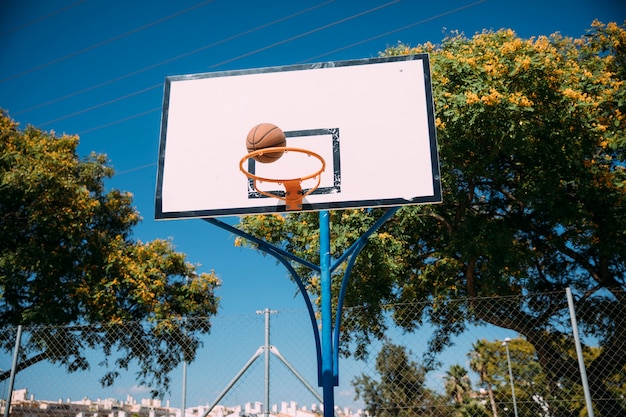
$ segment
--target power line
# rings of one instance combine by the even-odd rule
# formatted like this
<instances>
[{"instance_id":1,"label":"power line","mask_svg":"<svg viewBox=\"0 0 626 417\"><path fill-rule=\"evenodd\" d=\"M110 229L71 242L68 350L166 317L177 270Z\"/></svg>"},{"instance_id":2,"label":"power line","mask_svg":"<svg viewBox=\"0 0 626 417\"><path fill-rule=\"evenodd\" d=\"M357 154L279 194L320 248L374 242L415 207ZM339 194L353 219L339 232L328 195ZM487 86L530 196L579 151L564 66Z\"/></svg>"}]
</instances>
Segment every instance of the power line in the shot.
<instances>
[{"instance_id":1,"label":"power line","mask_svg":"<svg viewBox=\"0 0 626 417\"><path fill-rule=\"evenodd\" d=\"M366 39L355 43L350 44L340 48L315 56L299 63L309 62L314 59L347 49L391 34L396 33L421 24L467 9L478 5L487 1L488 0L480 0L461 7L445 12L439 14L401 27ZM148 111L140 113L96 128L90 129L89 132L103 128L132 119L142 116L146 114L162 110L161 108L154 108ZM156 166L157 162L152 163L128 169L114 175L120 175L148 168Z\"/></svg>"},{"instance_id":2,"label":"power line","mask_svg":"<svg viewBox=\"0 0 626 417\"><path fill-rule=\"evenodd\" d=\"M283 17L268 23L223 39L201 47L151 65L129 73L66 95L31 107L14 113L15 116L50 105L87 92L94 90L152 69L157 67L189 56L202 51L236 39L266 28L295 17L299 15L307 13L313 10L328 5L336 0L329 0L314 6Z\"/></svg>"},{"instance_id":3,"label":"power line","mask_svg":"<svg viewBox=\"0 0 626 417\"><path fill-rule=\"evenodd\" d=\"M55 10L47 14L34 19L27 22L23 24L9 29L5 31L0 33L0 36L4 36L9 34L23 29L34 24L38 23L51 17L62 12L74 7L85 1L86 0L80 0L71 4Z\"/></svg>"},{"instance_id":4,"label":"power line","mask_svg":"<svg viewBox=\"0 0 626 417\"><path fill-rule=\"evenodd\" d=\"M76 134L80 136L101 129L130 120L149 114L154 112L161 111L163 107L156 107L158 108L153 108L149 110L139 113L120 119L95 127L87 129L77 133Z\"/></svg>"},{"instance_id":5,"label":"power line","mask_svg":"<svg viewBox=\"0 0 626 417\"><path fill-rule=\"evenodd\" d=\"M366 39L313 57L301 62L309 62L314 59L356 46L391 34L396 33L421 24L470 8L487 1L488 0L479 0L479 1L430 17L375 36ZM270 48L286 42L326 28L350 19L346 18L332 24L326 25L317 29L259 49L239 56L229 60L221 62L210 67L211 68L239 59ZM78 135L92 132L104 128L154 112L161 110L161 108L153 108L153 109L143 112L81 132ZM160 84L148 88L152 89L162 85ZM113 100L104 104L105 105L119 100ZM357 14L363 16L368 11ZM119 99L125 99L128 96L124 96ZM54 122L52 121L45 124ZM148 89L142 91L147 91Z\"/></svg>"},{"instance_id":6,"label":"power line","mask_svg":"<svg viewBox=\"0 0 626 417\"><path fill-rule=\"evenodd\" d=\"M399 2L401 0L395 0L385 4L353 15L348 17L320 27L266 46L250 52L245 53L213 65L209 68L220 66L266 50L279 45L307 36L311 34L345 22ZM356 46L436 19L470 8L487 1L488 0L480 0L469 4L398 28L345 46L311 58L307 59L308 61ZM162 87L162 83L128 94L68 115L46 122L41 125L46 125L78 115L122 100L129 97L143 93L156 88ZM82 131L77 134L81 135L85 134L162 110L161 106L120 119L95 127ZM170 62L181 57L187 56L199 51L250 33L260 29L287 19L294 15L291 15L278 20L258 27L238 35L225 39L214 44L208 45L162 62ZM156 163L151 163L143 166L129 169L121 172L125 173L147 168L156 165ZM157 63L147 68L151 68L162 63ZM320 7L334 0L318 5ZM305 13L304 11L295 14Z\"/></svg>"},{"instance_id":7,"label":"power line","mask_svg":"<svg viewBox=\"0 0 626 417\"><path fill-rule=\"evenodd\" d=\"M362 16L400 2L402 0L394 0L384 4L350 16L346 18L338 20L332 23L321 26L317 28L278 42L266 46L247 53L241 54L232 58L215 64L208 68L215 68L223 65L255 54L306 36L311 34ZM63 120L91 111L142 93L158 88L162 87L162 82L135 92L92 106L64 116L38 124L44 126Z\"/></svg>"},{"instance_id":8,"label":"power line","mask_svg":"<svg viewBox=\"0 0 626 417\"><path fill-rule=\"evenodd\" d=\"M178 12L136 28L122 34L113 37L80 50L47 62L3 79L0 82L3 83L23 76L68 59L100 47L148 28L201 7L213 1L214 0L205 0L205 1Z\"/></svg>"},{"instance_id":9,"label":"power line","mask_svg":"<svg viewBox=\"0 0 626 417\"><path fill-rule=\"evenodd\" d=\"M396 29L353 43L340 48L335 49L326 53L318 55L299 62L304 63L319 59L319 58L354 47L401 31L423 24L454 13L470 8L487 1L488 0L480 0L473 3L430 17Z\"/></svg>"},{"instance_id":10,"label":"power line","mask_svg":"<svg viewBox=\"0 0 626 417\"><path fill-rule=\"evenodd\" d=\"M214 68L241 59L272 48L312 34L328 28L362 16L400 2L402 0L393 0L393 1L353 15L348 17L303 33L280 41L255 50L221 62L211 66L208 68Z\"/></svg>"},{"instance_id":11,"label":"power line","mask_svg":"<svg viewBox=\"0 0 626 417\"><path fill-rule=\"evenodd\" d=\"M44 126L60 121L94 110L125 99L130 97L135 96L154 89L162 87L162 83L154 85L116 98L81 110L75 112L52 120L39 124L39 126Z\"/></svg>"},{"instance_id":12,"label":"power line","mask_svg":"<svg viewBox=\"0 0 626 417\"><path fill-rule=\"evenodd\" d=\"M115 173L115 176L123 175L129 173L137 171L156 166L158 164L155 162L153 163L151 163L140 166L133 168L128 169Z\"/></svg>"}]
</instances>

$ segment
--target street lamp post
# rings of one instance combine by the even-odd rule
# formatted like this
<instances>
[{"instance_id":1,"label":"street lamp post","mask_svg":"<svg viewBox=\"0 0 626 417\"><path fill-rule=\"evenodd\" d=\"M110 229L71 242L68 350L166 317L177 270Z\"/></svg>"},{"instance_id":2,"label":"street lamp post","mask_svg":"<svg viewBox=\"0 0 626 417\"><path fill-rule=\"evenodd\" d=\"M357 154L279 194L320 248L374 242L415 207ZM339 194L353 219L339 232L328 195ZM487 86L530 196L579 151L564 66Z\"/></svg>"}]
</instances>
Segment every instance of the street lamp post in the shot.
<instances>
[{"instance_id":1,"label":"street lamp post","mask_svg":"<svg viewBox=\"0 0 626 417\"><path fill-rule=\"evenodd\" d=\"M509 348L508 343L509 343L511 339L509 338L505 338L504 342L502 344L506 349L508 368L510 383L511 387L513 404L514 412L515 417L518 417L518 412L516 402L514 383L511 364Z\"/></svg>"}]
</instances>

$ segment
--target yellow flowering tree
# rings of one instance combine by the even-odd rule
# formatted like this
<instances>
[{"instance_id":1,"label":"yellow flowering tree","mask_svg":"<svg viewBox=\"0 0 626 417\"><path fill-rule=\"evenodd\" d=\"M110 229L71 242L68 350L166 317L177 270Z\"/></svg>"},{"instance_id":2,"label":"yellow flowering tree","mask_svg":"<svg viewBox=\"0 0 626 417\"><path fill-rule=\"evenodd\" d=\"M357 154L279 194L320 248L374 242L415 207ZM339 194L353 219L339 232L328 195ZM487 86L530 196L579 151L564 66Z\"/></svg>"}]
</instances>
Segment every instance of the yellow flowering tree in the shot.
<instances>
[{"instance_id":1,"label":"yellow flowering tree","mask_svg":"<svg viewBox=\"0 0 626 417\"><path fill-rule=\"evenodd\" d=\"M403 280L399 299L406 300L429 293L439 296L464 295L472 299L466 314L476 320L519 331L536 347L539 361L555 383L560 380L579 382L578 370L572 357L558 353L551 340L559 335L544 332L560 317L566 314L565 303L535 294L572 287L579 297L577 305L583 326L601 340L602 353L588 365L589 382L601 416L625 416L626 411L607 383L607 376L620 373L626 363L626 304L626 165L625 72L626 32L623 25L594 23L592 30L579 40L556 35L523 40L509 30L480 33L469 39L457 34L445 40L441 46L423 45L412 50L432 53L437 120L445 194L443 206L407 211L404 222L412 222L414 237L406 242L418 248L410 264L415 268L412 278ZM527 295L525 303L489 308L479 297L495 295ZM442 328L454 331L456 327L443 323ZM397 53L393 47L387 54Z\"/></svg>"},{"instance_id":2,"label":"yellow flowering tree","mask_svg":"<svg viewBox=\"0 0 626 417\"><path fill-rule=\"evenodd\" d=\"M626 408L608 379L617 377L626 364L626 93L626 26L594 22L587 35L574 39L557 34L523 39L510 30L486 31L470 37L455 33L436 45L428 43L414 47L401 44L383 51L383 56L417 53L430 53L443 188L443 205L403 207L369 242L355 265L345 305L362 306L351 311L343 333L346 343L357 342L356 355L363 354L371 337L379 337L386 331L380 315L385 304L392 303L395 322L410 331L427 320L440 329L431 342L434 354L469 323L488 323L520 332L536 349L539 362L554 385L559 381L580 382L575 358L554 347L559 332L545 332L557 322L567 320L567 306L562 291L569 286L575 294L581 328L598 339L601 353L588 364L587 374L599 416L626 416ZM316 262L316 216L306 212L282 217L245 217L241 227ZM376 218L380 210L331 212L332 255L339 256ZM442 301L465 296L471 301L454 309L444 309ZM312 292L317 293L317 277L301 270ZM498 302L486 297L515 295L520 302ZM415 309L416 300L432 300L430 307Z\"/></svg>"},{"instance_id":3,"label":"yellow flowering tree","mask_svg":"<svg viewBox=\"0 0 626 417\"><path fill-rule=\"evenodd\" d=\"M132 239L132 229L140 220L139 213L133 208L131 195L117 190L105 191L104 180L114 174L103 155L93 155L83 160L76 155L77 137L64 135L60 137L29 127L22 131L3 111L0 115L0 329L0 346L9 352L15 344L15 326L22 325L32 330L18 369L22 369L44 360L63 365L70 371L89 368L85 349L98 348L114 359L114 369L101 377L104 384L112 384L120 368L126 368L132 360L140 365L140 382L153 388L155 394L169 387L168 372L184 359L193 360L200 336L210 330L210 317L216 314L218 302L214 292L220 283L214 273L197 273L197 267L188 262L185 255L174 250L170 241L158 240L145 243ZM0 379L6 379L9 372L0 373Z\"/></svg>"}]
</instances>

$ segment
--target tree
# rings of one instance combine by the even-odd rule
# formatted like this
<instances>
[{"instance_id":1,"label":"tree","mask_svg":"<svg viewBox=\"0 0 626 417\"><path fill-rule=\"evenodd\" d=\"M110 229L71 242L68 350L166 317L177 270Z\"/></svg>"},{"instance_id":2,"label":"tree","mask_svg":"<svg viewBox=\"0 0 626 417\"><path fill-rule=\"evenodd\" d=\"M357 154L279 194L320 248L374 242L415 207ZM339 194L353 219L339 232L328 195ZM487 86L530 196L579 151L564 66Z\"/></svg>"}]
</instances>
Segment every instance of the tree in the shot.
<instances>
[{"instance_id":1,"label":"tree","mask_svg":"<svg viewBox=\"0 0 626 417\"><path fill-rule=\"evenodd\" d=\"M472 400L468 403L463 405L463 406L458 412L459 417L492 417L488 412L483 404L476 400Z\"/></svg>"},{"instance_id":2,"label":"tree","mask_svg":"<svg viewBox=\"0 0 626 417\"><path fill-rule=\"evenodd\" d=\"M574 404L576 399L582 398L582 393L576 397L564 395L562 390L550 392L550 387L537 359L536 351L532 345L522 338L515 338L507 342L509 349L509 354L518 410L520 416L548 415L555 415L564 416L569 414L563 410L557 410L561 403ZM488 388L493 416L506 415L505 409L513 410L509 363L505 347L502 341L492 341L480 340L473 344L473 350L468 354L470 358L470 368L479 374L482 385Z\"/></svg>"},{"instance_id":3,"label":"tree","mask_svg":"<svg viewBox=\"0 0 626 417\"><path fill-rule=\"evenodd\" d=\"M469 362L470 369L479 375L479 385L486 388L489 398L493 417L498 417L497 409L493 389L494 381L492 376L494 373L496 355L490 344L485 340L479 340L472 345L473 350L469 352L470 364Z\"/></svg>"},{"instance_id":4,"label":"tree","mask_svg":"<svg viewBox=\"0 0 626 417\"><path fill-rule=\"evenodd\" d=\"M366 405L366 410L370 416L381 417L397 417L419 415L437 415L438 408L434 400L437 397L424 386L425 376L425 369L409 359L404 347L386 342L377 356L376 361L376 370L381 378L378 382L365 373L355 378L352 382L356 392L356 399L362 398Z\"/></svg>"},{"instance_id":5,"label":"tree","mask_svg":"<svg viewBox=\"0 0 626 417\"><path fill-rule=\"evenodd\" d=\"M617 375L626 363L626 163L626 87L626 31L624 25L594 23L588 34L575 40L557 34L521 40L512 30L486 31L470 38L454 33L437 46L429 43L412 48L403 44L385 50L384 55L430 53L443 188L443 204L405 207L372 237L354 266L345 305L359 305L344 332L346 343L357 342L356 356L364 355L371 338L383 337L385 329L381 313L384 304L394 304L394 322L410 331L428 320L440 330L431 344L434 353L470 323L488 323L518 332L536 348L539 362L552 381L564 380L581 383L576 361L554 347L562 335L557 331L546 331L567 320L566 287L574 291L581 329L598 338L602 353L589 364L587 371L591 392L600 416L626 416L625 406L610 391L605 378ZM241 222L243 229L317 262L316 217L308 212L284 216L248 217ZM337 256L377 219L381 210L331 211L331 255ZM452 310L441 309L441 300L466 296L471 301ZM301 270L312 294L319 294L315 274ZM432 299L432 306L415 311L412 301ZM496 304L485 296L501 295ZM342 270L334 276L339 281Z\"/></svg>"},{"instance_id":6,"label":"tree","mask_svg":"<svg viewBox=\"0 0 626 417\"><path fill-rule=\"evenodd\" d=\"M514 338L508 342L511 367L511 372L515 386L515 395L520 416L550 415L555 416L569 416L573 417L585 414L585 406L584 393L582 387L564 378L555 385L543 370L539 363L536 350L530 343L522 338ZM506 416L505 409L512 410L512 395L506 350L502 341L492 341L480 340L473 344L473 349L469 354L471 359L470 366L474 371L478 373L482 381L486 381L492 389L495 400L492 406L492 412L495 417L499 413ZM555 348L565 355L575 358L576 353L572 339L564 336ZM601 353L598 348L584 348L583 355L586 363L590 362ZM617 390L615 396L621 396L623 391ZM625 389L622 384L621 390Z\"/></svg>"},{"instance_id":7,"label":"tree","mask_svg":"<svg viewBox=\"0 0 626 417\"><path fill-rule=\"evenodd\" d=\"M117 190L105 191L104 180L114 174L103 155L92 155L84 159L77 157L78 137L64 135L60 137L29 127L22 131L3 111L0 116L0 344L6 350L12 349L15 341L15 326L22 325L32 330L19 364L19 370L44 360L64 365L69 372L89 368L84 349L99 348L110 358L115 353L115 368L126 369L132 360L140 365L140 382L153 387L155 395L168 387L168 372L184 359L193 360L199 341L198 336L210 331L210 317L216 314L218 302L214 292L220 283L214 273L197 273L197 267L189 263L184 254L176 252L169 241L159 240L145 243L132 239L132 229L140 220L139 213L133 208L131 195ZM111 385L117 374L116 369L103 376L102 383ZM6 379L7 371L0 378Z\"/></svg>"},{"instance_id":8,"label":"tree","mask_svg":"<svg viewBox=\"0 0 626 417\"><path fill-rule=\"evenodd\" d=\"M489 415L483 405L474 397L470 379L467 370L459 364L451 365L444 378L444 386L447 396L453 400L456 409L454 415L460 417L488 417Z\"/></svg>"},{"instance_id":9,"label":"tree","mask_svg":"<svg viewBox=\"0 0 626 417\"><path fill-rule=\"evenodd\" d=\"M469 398L472 391L471 382L469 378L467 370L460 365L456 364L450 367L444 378L445 382L444 386L447 395L459 406L465 403Z\"/></svg>"}]
</instances>

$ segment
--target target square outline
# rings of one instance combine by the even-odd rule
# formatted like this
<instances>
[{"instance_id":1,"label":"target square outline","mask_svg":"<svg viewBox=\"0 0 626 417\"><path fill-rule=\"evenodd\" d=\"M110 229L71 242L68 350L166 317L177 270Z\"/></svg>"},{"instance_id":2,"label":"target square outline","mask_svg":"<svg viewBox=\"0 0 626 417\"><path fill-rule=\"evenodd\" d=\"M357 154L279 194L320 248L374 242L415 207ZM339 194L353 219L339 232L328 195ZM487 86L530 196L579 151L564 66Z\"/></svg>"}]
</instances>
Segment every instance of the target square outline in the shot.
<instances>
[{"instance_id":1,"label":"target square outline","mask_svg":"<svg viewBox=\"0 0 626 417\"><path fill-rule=\"evenodd\" d=\"M321 141L328 142L328 146L323 146L327 151L321 153L331 157L324 158L327 163L324 178L329 180L324 181L311 195L337 193L341 193L341 166L340 143L340 128L323 128L321 129L312 129L292 131L284 131L289 146L302 148L307 146L302 144L298 139L314 137L319 137ZM257 198L271 198L266 195L259 193L254 186L254 180L248 177L247 184L248 198L252 199ZM264 168L264 164L256 161L250 157L247 169L251 174L259 174L258 170ZM285 190L279 186L273 189L266 189L267 192L281 197L285 197ZM303 210L309 208L305 199L303 202ZM301 191L304 193L309 190L305 188Z\"/></svg>"}]
</instances>

